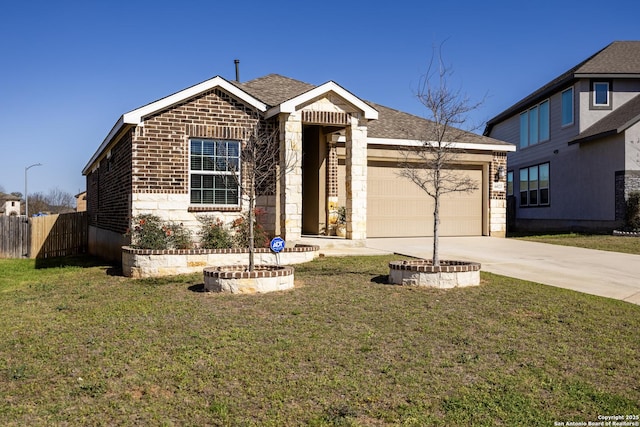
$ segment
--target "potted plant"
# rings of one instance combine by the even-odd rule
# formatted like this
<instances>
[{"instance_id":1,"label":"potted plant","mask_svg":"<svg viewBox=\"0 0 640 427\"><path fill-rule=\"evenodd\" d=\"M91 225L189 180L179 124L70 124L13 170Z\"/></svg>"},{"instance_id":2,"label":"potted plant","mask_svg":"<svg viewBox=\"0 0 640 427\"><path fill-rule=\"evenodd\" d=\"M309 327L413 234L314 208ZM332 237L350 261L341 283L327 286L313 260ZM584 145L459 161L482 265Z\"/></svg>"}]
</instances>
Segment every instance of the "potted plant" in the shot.
<instances>
[{"instance_id":1,"label":"potted plant","mask_svg":"<svg viewBox=\"0 0 640 427\"><path fill-rule=\"evenodd\" d=\"M346 235L346 209L344 206L340 206L337 211L336 228L336 236L341 237L345 237Z\"/></svg>"}]
</instances>

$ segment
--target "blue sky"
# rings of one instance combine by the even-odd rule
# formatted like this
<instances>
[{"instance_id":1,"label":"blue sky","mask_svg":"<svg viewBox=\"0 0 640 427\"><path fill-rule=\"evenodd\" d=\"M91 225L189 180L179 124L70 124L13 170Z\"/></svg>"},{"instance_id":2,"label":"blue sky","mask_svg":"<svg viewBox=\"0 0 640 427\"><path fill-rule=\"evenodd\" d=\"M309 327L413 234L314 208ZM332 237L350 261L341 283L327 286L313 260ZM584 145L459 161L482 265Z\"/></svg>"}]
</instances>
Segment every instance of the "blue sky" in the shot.
<instances>
[{"instance_id":1,"label":"blue sky","mask_svg":"<svg viewBox=\"0 0 640 427\"><path fill-rule=\"evenodd\" d=\"M614 40L640 40L640 3L636 0L613 0L606 2L587 0L539 0L535 2L398 0L377 5L371 1L273 2L246 0L242 2L137 0L79 1L2 1L0 5L0 186L7 192L24 192L24 168L30 164L43 163L29 170L29 191L47 192L54 187L75 194L85 189L85 179L80 172L121 114L214 76L235 79L234 59L240 59L240 77L243 82L273 72L317 85L332 80L364 99L424 117L425 112L414 96L421 75L426 71L433 47L443 42L444 61L455 70L450 83L476 101L486 100L469 120L482 123Z\"/></svg>"}]
</instances>

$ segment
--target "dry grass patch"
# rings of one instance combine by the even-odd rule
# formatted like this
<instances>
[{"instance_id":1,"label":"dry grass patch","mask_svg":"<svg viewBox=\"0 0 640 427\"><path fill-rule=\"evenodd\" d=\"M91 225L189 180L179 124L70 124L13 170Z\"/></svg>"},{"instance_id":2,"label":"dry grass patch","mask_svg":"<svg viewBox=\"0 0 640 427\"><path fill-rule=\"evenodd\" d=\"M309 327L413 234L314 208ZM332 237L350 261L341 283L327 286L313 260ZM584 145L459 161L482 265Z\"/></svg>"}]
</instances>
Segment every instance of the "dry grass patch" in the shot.
<instances>
[{"instance_id":1,"label":"dry grass patch","mask_svg":"<svg viewBox=\"0 0 640 427\"><path fill-rule=\"evenodd\" d=\"M517 237L518 239L543 243L577 247L640 255L640 238L627 236L599 235L570 233L566 234L557 234L537 235L523 236Z\"/></svg>"}]
</instances>

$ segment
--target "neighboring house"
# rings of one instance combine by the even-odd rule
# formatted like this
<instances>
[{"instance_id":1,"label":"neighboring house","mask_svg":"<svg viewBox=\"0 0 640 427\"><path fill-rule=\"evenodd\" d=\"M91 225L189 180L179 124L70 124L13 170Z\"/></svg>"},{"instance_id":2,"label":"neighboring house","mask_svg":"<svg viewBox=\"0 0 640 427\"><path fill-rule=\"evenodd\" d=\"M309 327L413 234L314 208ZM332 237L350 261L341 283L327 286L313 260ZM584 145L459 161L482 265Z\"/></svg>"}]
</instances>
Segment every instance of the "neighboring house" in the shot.
<instances>
[{"instance_id":1,"label":"neighboring house","mask_svg":"<svg viewBox=\"0 0 640 427\"><path fill-rule=\"evenodd\" d=\"M432 200L412 183L397 176L400 148L420 142L417 135L432 123L421 118L364 101L332 81L316 86L278 75L269 75L244 83L229 81L218 76L122 115L83 170L87 180L87 208L90 224L90 252L112 259L120 259L120 246L128 243L125 235L132 217L145 213L155 214L168 221L180 222L195 231L199 226L197 215L215 215L226 221L236 218L246 209L246 203L239 194L236 181L227 176L233 172L205 170L204 163L217 164L215 148L223 145L228 153L237 153L248 130L260 119L279 129L281 163L289 170L278 183L275 194L262 195L257 202L266 213L262 223L271 235L280 235L292 244L304 234L317 235L327 233L330 208L340 205L347 208L347 239L363 240L367 237L410 236L427 236L432 233ZM457 170L477 180L478 190L471 193L458 193L443 197L441 235L505 235L505 178L506 152L516 149L512 144L466 132L456 146L462 150Z\"/></svg>"},{"instance_id":2,"label":"neighboring house","mask_svg":"<svg viewBox=\"0 0 640 427\"><path fill-rule=\"evenodd\" d=\"M75 211L78 212L83 212L87 210L87 208L86 197L87 193L88 192L84 191L74 196L76 200L76 207Z\"/></svg>"},{"instance_id":3,"label":"neighboring house","mask_svg":"<svg viewBox=\"0 0 640 427\"><path fill-rule=\"evenodd\" d=\"M4 210L3 214L6 216L20 216L21 212L21 199L14 197L6 197L4 205Z\"/></svg>"},{"instance_id":4,"label":"neighboring house","mask_svg":"<svg viewBox=\"0 0 640 427\"><path fill-rule=\"evenodd\" d=\"M518 152L508 153L508 193L513 197L509 214L513 214L516 229L533 231L576 230L609 231L623 224L626 200L631 191L640 190L640 41L620 41L611 44L529 95L488 122L483 135L518 144Z\"/></svg>"}]
</instances>

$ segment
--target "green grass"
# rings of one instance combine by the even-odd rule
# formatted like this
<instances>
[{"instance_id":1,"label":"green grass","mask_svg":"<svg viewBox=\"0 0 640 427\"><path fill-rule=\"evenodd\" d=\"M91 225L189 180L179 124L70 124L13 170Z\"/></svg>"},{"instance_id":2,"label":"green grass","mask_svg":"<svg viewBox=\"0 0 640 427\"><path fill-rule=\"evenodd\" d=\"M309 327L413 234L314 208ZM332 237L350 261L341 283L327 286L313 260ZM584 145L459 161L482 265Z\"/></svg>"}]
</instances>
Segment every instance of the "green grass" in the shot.
<instances>
[{"instance_id":1,"label":"green grass","mask_svg":"<svg viewBox=\"0 0 640 427\"><path fill-rule=\"evenodd\" d=\"M523 240L560 245L617 252L633 254L640 254L640 238L636 237L617 236L609 235L596 235L572 233L567 234L523 235L513 237Z\"/></svg>"},{"instance_id":2,"label":"green grass","mask_svg":"<svg viewBox=\"0 0 640 427\"><path fill-rule=\"evenodd\" d=\"M640 306L484 273L479 287L448 291L384 285L388 262L399 257L324 258L296 267L296 289L263 295L227 295L202 292L202 275L136 280L110 275L110 267L74 261L74 266L37 269L28 261L0 261L0 425L122 425L369 426L373 425L442 426L550 426L556 421L597 421L597 415L640 414Z\"/></svg>"}]
</instances>

